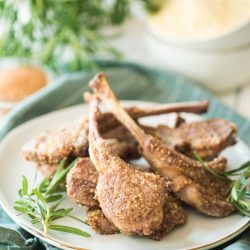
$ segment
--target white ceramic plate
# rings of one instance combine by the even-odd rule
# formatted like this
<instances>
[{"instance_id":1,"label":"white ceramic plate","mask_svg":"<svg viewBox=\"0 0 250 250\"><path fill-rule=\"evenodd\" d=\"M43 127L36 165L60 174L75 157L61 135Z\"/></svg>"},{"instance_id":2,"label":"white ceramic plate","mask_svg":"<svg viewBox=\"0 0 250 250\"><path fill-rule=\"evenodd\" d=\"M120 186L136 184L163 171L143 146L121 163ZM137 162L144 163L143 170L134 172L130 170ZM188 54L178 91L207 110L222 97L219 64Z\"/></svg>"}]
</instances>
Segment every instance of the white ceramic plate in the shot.
<instances>
[{"instance_id":1,"label":"white ceramic plate","mask_svg":"<svg viewBox=\"0 0 250 250\"><path fill-rule=\"evenodd\" d=\"M92 238L85 238L60 232L49 232L48 236L45 236L40 228L33 226L25 216L20 216L13 208L13 203L17 196L18 189L21 187L21 181L22 175L26 176L31 184L34 179L35 171L34 164L28 162L23 159L20 152L23 145L31 138L44 130L53 128L59 125L77 118L83 115L87 115L88 110L87 105L79 105L45 115L32 120L22 125L10 132L0 144L0 197L1 205L12 219L18 224L31 233L53 245L65 249L83 249L108 250L113 249L126 250L135 249L139 250L196 249L206 249L223 243L234 237L244 230L249 224L249 218L243 217L237 214L224 218L212 218L201 215L190 209L187 224L176 229L164 237L164 239L158 242L144 238L127 236L121 234L105 236L99 235L92 231L89 227L69 219L62 219L57 222L64 224L78 227L90 233ZM243 142L239 141L236 145L224 151L223 155L227 157L231 167L236 166L248 160L250 155L250 150ZM158 117L144 118L144 123L152 124L166 123L171 117L164 115ZM74 214L80 217L84 217L85 210L69 200L65 200L65 206L74 207ZM201 118L195 115L185 114L187 121L193 121ZM142 102L126 102L126 104L142 104Z\"/></svg>"}]
</instances>

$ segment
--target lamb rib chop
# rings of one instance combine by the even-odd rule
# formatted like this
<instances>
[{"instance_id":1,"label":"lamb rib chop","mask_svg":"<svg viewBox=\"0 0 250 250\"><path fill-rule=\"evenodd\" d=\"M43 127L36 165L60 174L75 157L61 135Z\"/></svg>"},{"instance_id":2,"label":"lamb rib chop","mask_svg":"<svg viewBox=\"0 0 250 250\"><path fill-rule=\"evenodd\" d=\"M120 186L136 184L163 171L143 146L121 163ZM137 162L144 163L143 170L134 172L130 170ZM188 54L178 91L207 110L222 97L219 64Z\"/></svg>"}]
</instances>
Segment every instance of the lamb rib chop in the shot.
<instances>
[{"instance_id":1,"label":"lamb rib chop","mask_svg":"<svg viewBox=\"0 0 250 250\"><path fill-rule=\"evenodd\" d=\"M124 162L113 153L111 149L100 136L97 127L97 117L98 113L97 102L96 98L91 102L90 115L90 130L89 134L90 148L90 155L100 175L98 180L96 194L103 212L106 218L121 231L127 234L136 234L145 236L159 241L167 232L171 231L174 227L185 223L187 216L180 204L169 192L169 180L162 179L151 173L148 173L137 170L130 165ZM101 217L101 221L103 221L103 217L99 211L98 213ZM98 221L99 216L95 217ZM93 219L92 224L93 227Z\"/></svg>"},{"instance_id":2,"label":"lamb rib chop","mask_svg":"<svg viewBox=\"0 0 250 250\"><path fill-rule=\"evenodd\" d=\"M178 225L182 225L186 223L187 218L187 214L181 206L181 202L175 197L169 193L166 193L166 198L167 202L165 203L164 210L164 214L163 221L159 230L157 230L152 234L145 237L150 238L156 240L161 240L166 234L174 229ZM90 207L87 211L87 221L93 230L100 234L104 235L111 234L115 234L120 232L118 228L111 223L105 216L99 206Z\"/></svg>"},{"instance_id":3,"label":"lamb rib chop","mask_svg":"<svg viewBox=\"0 0 250 250\"><path fill-rule=\"evenodd\" d=\"M236 125L226 120L218 118L210 119L209 120L189 123L183 123L176 128L171 128L167 126L161 125L155 128L149 127L142 127L146 132L161 139L170 147L176 150L189 156L189 157L193 157L193 151L197 152L203 159L212 159L218 156L218 155L223 149L236 143L236 134L237 130Z\"/></svg>"},{"instance_id":4,"label":"lamb rib chop","mask_svg":"<svg viewBox=\"0 0 250 250\"><path fill-rule=\"evenodd\" d=\"M108 219L110 221L121 231L126 234L150 235L160 228L163 220L163 210L165 202L164 187L164 183L163 179L153 174L141 172L135 169L112 152L112 150L101 137L97 127L97 119L99 112L97 105L97 98L93 98L90 105L89 126L89 152L91 160L94 164L99 174L96 190L96 195L103 212Z\"/></svg>"},{"instance_id":5,"label":"lamb rib chop","mask_svg":"<svg viewBox=\"0 0 250 250\"><path fill-rule=\"evenodd\" d=\"M73 167L70 171L67 176L67 193L70 198L78 204L88 206L89 208L87 211L87 220L89 224L93 230L100 234L111 234L118 233L119 229L115 226L106 218L101 209L98 202L95 198L95 191L98 178L98 173L95 168L95 167L89 158L80 158ZM187 218L187 214L182 207L180 202L170 193L171 182L167 180L165 182L165 190L166 200L164 208L164 214L163 221L159 230L155 231L152 235L146 236L156 240L160 240L164 235L173 229L178 225L181 225L185 223Z\"/></svg>"},{"instance_id":6,"label":"lamb rib chop","mask_svg":"<svg viewBox=\"0 0 250 250\"><path fill-rule=\"evenodd\" d=\"M85 157L83 158L79 158L67 175L66 182L67 195L75 202L80 205L82 205L90 207L98 205L98 201L95 197L95 192L98 179L98 173L94 165L91 161L89 157ZM139 170L143 172L146 172L146 170L140 168L140 169L136 166L132 166Z\"/></svg>"},{"instance_id":7,"label":"lamb rib chop","mask_svg":"<svg viewBox=\"0 0 250 250\"><path fill-rule=\"evenodd\" d=\"M148 134L135 123L121 106L112 91L103 73L96 76L91 82L90 85L97 95L113 113L120 122L128 129L138 142L140 146L140 150L143 156L160 175L170 178L173 182L173 192L182 200L204 214L217 217L227 216L234 211L234 206L225 198L226 194L220 193L218 187L225 186L228 191L229 189L229 184L225 181L210 176L211 174L203 169L199 163L171 149L160 140ZM208 177L211 180L210 185L216 187L214 190L207 190L203 183ZM199 172L203 175L199 176L198 172ZM204 172L200 172L201 168Z\"/></svg>"},{"instance_id":8,"label":"lamb rib chop","mask_svg":"<svg viewBox=\"0 0 250 250\"><path fill-rule=\"evenodd\" d=\"M36 162L40 164L45 164L54 165L59 163L64 157L83 157L88 156L88 118L84 117L64 125L57 128L41 134L32 139L24 146L22 150L24 158L27 160ZM201 113L206 111L208 107L208 101L203 101L201 102L179 103L158 105L158 106L140 108L134 107L127 108L127 110L131 116L135 119L142 117L166 113L183 111L184 112ZM116 138L120 136L118 143L124 142L122 147L124 150L122 154L126 155L126 151L129 150L129 156L133 158L138 156L137 147L137 143L134 145L130 143L133 141L131 134L129 140L125 140L128 138L128 131L124 128L122 134L117 134L116 127L121 125L111 113L103 113L100 117L98 121L100 125L100 131L105 138ZM127 149L125 143L129 144ZM116 147L120 147L117 143ZM116 149L121 151L121 148ZM125 138L122 138L123 134Z\"/></svg>"}]
</instances>

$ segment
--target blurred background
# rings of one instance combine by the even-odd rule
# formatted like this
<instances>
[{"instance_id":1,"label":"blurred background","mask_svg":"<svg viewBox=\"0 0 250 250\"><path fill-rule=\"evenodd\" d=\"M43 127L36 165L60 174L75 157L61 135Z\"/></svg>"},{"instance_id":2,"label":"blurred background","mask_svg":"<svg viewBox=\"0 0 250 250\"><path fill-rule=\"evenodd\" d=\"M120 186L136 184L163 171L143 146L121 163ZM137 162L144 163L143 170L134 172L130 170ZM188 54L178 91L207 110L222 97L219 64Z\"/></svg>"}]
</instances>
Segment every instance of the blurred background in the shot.
<instances>
[{"instance_id":1,"label":"blurred background","mask_svg":"<svg viewBox=\"0 0 250 250\"><path fill-rule=\"evenodd\" d=\"M97 68L96 60L115 60L139 63L164 70L170 70L193 80L211 91L221 100L235 109L250 120L250 74L250 0L56 0L0 0L0 114L3 118L13 107L28 96L52 83L56 77L62 74L84 70Z\"/></svg>"}]
</instances>

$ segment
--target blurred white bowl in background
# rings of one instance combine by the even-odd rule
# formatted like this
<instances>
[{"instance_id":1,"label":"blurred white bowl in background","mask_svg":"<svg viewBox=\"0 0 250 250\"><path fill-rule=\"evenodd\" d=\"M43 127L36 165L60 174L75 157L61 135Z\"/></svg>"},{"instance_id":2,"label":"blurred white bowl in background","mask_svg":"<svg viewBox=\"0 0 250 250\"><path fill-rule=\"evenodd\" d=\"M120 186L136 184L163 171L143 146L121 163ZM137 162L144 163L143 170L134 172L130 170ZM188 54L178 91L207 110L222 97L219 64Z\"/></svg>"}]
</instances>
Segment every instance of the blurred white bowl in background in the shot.
<instances>
[{"instance_id":1,"label":"blurred white bowl in background","mask_svg":"<svg viewBox=\"0 0 250 250\"><path fill-rule=\"evenodd\" d=\"M217 92L228 91L241 85L245 84L249 81L250 83L250 43L247 45L233 49L221 50L209 50L195 49L187 47L178 46L178 44L171 44L153 35L146 28L145 33L145 48L150 59L150 64L162 68L166 68L190 77L211 90Z\"/></svg>"},{"instance_id":2,"label":"blurred white bowl in background","mask_svg":"<svg viewBox=\"0 0 250 250\"><path fill-rule=\"evenodd\" d=\"M140 13L140 17L144 17L147 30L154 36L164 42L176 45L182 47L187 48L207 50L225 50L238 48L246 45L250 43L250 16L237 24L231 28L221 32L215 35L210 36L210 35L200 37L192 38L186 37L180 38L161 33L161 27L157 27L160 25L164 25L164 23L154 23L149 16ZM209 23L206 24L209 25Z\"/></svg>"},{"instance_id":3,"label":"blurred white bowl in background","mask_svg":"<svg viewBox=\"0 0 250 250\"><path fill-rule=\"evenodd\" d=\"M134 5L133 12L133 18L129 19L122 27L118 27L123 35L115 40L110 44L122 52L126 60L164 69L167 69L190 78L216 93L224 93L245 84L250 83L250 19L227 32L213 38L201 39L171 39L163 36L154 31L149 22L149 17L141 7L142 6Z\"/></svg>"}]
</instances>

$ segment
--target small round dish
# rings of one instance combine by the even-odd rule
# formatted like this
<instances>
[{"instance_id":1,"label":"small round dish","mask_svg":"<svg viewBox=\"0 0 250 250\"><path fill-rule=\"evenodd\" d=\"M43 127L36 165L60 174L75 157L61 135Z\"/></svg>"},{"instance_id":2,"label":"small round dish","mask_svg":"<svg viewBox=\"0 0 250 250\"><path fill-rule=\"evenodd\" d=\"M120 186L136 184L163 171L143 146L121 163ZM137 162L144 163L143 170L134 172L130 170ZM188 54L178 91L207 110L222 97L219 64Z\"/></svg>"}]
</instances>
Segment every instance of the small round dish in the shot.
<instances>
[{"instance_id":1,"label":"small round dish","mask_svg":"<svg viewBox=\"0 0 250 250\"><path fill-rule=\"evenodd\" d=\"M0 100L0 119L4 117L10 111L25 98L31 94L36 92L47 86L53 80L54 76L53 72L46 67L38 63L22 58L4 58L0 60L0 69L3 70L1 77L1 85L4 85L2 89L6 90L7 94L3 90L1 97L6 98ZM29 69L32 69L31 75L34 77L37 76L44 76L43 83L45 78L47 83L43 86L41 86L41 80L39 85L34 85L37 78L34 78L33 85L38 87L32 87L30 77L26 77L30 74ZM13 70L17 68L23 66L22 71L17 73L18 77L16 75L14 78L14 73L12 74L13 71L4 71L7 70ZM23 80L27 81L27 85L25 85ZM36 74L34 75L34 69ZM23 87L27 86L27 88Z\"/></svg>"}]
</instances>

